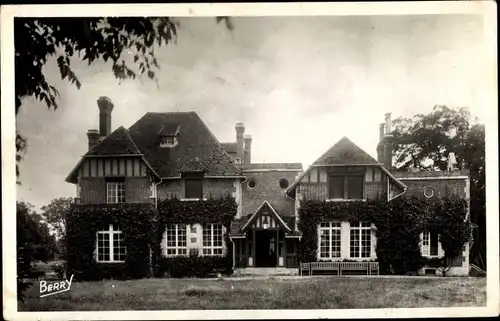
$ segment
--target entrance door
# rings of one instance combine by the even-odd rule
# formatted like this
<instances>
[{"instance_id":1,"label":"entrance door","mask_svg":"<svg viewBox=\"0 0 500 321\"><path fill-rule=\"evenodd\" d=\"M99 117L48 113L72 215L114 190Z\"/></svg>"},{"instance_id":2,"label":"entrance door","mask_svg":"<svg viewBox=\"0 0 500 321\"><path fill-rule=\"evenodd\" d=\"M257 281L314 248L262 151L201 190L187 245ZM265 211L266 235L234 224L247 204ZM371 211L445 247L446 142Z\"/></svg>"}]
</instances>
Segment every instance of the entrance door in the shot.
<instances>
[{"instance_id":1,"label":"entrance door","mask_svg":"<svg viewBox=\"0 0 500 321\"><path fill-rule=\"evenodd\" d=\"M255 233L255 247L256 267L277 267L277 234L275 230L256 230Z\"/></svg>"}]
</instances>

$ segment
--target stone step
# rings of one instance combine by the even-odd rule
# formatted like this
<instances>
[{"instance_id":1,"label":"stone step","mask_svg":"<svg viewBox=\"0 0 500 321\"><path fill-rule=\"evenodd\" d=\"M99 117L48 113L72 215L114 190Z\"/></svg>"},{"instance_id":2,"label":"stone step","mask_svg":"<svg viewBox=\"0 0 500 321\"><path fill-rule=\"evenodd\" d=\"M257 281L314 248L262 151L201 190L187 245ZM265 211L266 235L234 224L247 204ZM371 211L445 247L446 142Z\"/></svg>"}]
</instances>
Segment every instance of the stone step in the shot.
<instances>
[{"instance_id":1,"label":"stone step","mask_svg":"<svg viewBox=\"0 0 500 321\"><path fill-rule=\"evenodd\" d=\"M233 276L281 276L294 275L298 275L298 268L238 268L234 270Z\"/></svg>"}]
</instances>

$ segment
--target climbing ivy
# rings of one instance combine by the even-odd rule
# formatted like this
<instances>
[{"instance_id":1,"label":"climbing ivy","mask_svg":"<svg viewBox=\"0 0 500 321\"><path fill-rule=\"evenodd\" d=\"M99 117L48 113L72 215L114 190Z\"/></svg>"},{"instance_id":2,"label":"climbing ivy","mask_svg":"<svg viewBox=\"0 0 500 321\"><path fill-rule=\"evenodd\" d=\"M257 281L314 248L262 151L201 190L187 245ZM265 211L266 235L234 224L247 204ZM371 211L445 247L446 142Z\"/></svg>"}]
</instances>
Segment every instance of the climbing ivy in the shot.
<instances>
[{"instance_id":1,"label":"climbing ivy","mask_svg":"<svg viewBox=\"0 0 500 321\"><path fill-rule=\"evenodd\" d=\"M444 266L448 265L450 259L460 254L463 246L470 238L470 222L466 220L467 204L465 200L453 197L431 200L408 196L399 198L390 202L381 199L347 202L332 202L308 200L304 202L299 210L300 221L299 226L303 233L300 256L302 262L317 261L318 234L317 230L319 222L334 220L354 222L361 221L367 221L374 224L377 243L376 251L382 273L388 273L403 274L409 272L414 272L430 262L420 254L420 233L426 230L439 233L445 256L440 262Z\"/></svg>"},{"instance_id":2,"label":"climbing ivy","mask_svg":"<svg viewBox=\"0 0 500 321\"><path fill-rule=\"evenodd\" d=\"M73 205L67 216L67 264L68 274L74 274L77 280L97 280L105 278L113 278L122 279L147 277L151 275L150 252L154 239L151 232L155 230L156 214L152 204L102 204L98 205ZM123 236L123 241L126 248L126 258L124 263L97 263L95 259L96 239L96 233L100 230L107 230L110 223L119 226Z\"/></svg>"}]
</instances>

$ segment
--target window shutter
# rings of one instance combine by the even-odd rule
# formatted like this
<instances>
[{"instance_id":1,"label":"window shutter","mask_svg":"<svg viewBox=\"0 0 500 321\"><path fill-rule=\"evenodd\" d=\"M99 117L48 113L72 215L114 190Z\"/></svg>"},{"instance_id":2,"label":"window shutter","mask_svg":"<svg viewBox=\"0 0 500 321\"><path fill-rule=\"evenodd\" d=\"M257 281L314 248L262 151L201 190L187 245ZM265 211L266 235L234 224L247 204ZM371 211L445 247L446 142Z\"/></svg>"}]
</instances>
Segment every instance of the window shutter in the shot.
<instances>
[{"instance_id":1,"label":"window shutter","mask_svg":"<svg viewBox=\"0 0 500 321\"><path fill-rule=\"evenodd\" d=\"M348 176L347 179L348 199L363 199L363 176Z\"/></svg>"},{"instance_id":2,"label":"window shutter","mask_svg":"<svg viewBox=\"0 0 500 321\"><path fill-rule=\"evenodd\" d=\"M340 176L330 176L329 179L329 198L334 199L343 199L344 197L344 177Z\"/></svg>"},{"instance_id":3,"label":"window shutter","mask_svg":"<svg viewBox=\"0 0 500 321\"><path fill-rule=\"evenodd\" d=\"M203 181L202 179L192 178L188 178L186 179L185 180L185 198L203 198Z\"/></svg>"}]
</instances>

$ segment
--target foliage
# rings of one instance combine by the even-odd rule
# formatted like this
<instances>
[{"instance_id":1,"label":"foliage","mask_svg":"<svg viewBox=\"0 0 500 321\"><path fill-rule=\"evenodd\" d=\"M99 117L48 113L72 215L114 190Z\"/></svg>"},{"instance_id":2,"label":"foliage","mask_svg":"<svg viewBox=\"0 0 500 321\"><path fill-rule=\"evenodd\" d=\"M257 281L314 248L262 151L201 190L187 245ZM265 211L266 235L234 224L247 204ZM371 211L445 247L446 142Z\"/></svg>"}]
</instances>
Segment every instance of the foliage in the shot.
<instances>
[{"instance_id":1,"label":"foliage","mask_svg":"<svg viewBox=\"0 0 500 321\"><path fill-rule=\"evenodd\" d=\"M209 256L205 257L199 256L186 257L168 258L161 258L159 269L160 273L165 273L172 277L178 278L183 277L206 277L212 274L217 273L232 274L232 256L229 255L225 256Z\"/></svg>"},{"instance_id":2,"label":"foliage","mask_svg":"<svg viewBox=\"0 0 500 321\"><path fill-rule=\"evenodd\" d=\"M302 262L316 261L318 242L317 226L321 221L337 220L355 222L364 221L373 223L375 227L375 234L377 238L377 246L376 251L382 273L404 274L408 272L416 271L426 264L426 260L421 256L419 243L421 233L426 230L439 232L441 236L441 241L447 257L455 256L469 239L470 233L470 222L463 222L466 214L466 201L456 198L446 198L432 201L411 197L402 197L390 202L380 199L363 201L343 202L305 201L299 210L300 219L299 224L303 233L300 256Z\"/></svg>"},{"instance_id":3,"label":"foliage","mask_svg":"<svg viewBox=\"0 0 500 321\"><path fill-rule=\"evenodd\" d=\"M448 152L454 152L460 169L469 169L471 181L470 189L471 193L470 210L472 222L478 226L474 239L476 244L471 255L474 259L479 253L486 254L485 246L486 242L485 195L485 127L481 124L475 124L470 114L466 108L453 109L445 106L435 106L432 112L427 115L418 114L410 118L399 118L394 121L394 135L395 141L394 149L396 161L396 167L400 170L406 170L412 168L418 168L426 170L446 170ZM485 269L486 263L480 265ZM433 160L427 166L428 160Z\"/></svg>"},{"instance_id":4,"label":"foliage","mask_svg":"<svg viewBox=\"0 0 500 321\"><path fill-rule=\"evenodd\" d=\"M73 199L68 197L59 197L52 200L48 205L41 207L41 215L43 219L50 227L56 233L58 244L59 251L63 258L65 257L65 246L59 246L65 244L66 230L66 216L70 209Z\"/></svg>"},{"instance_id":5,"label":"foliage","mask_svg":"<svg viewBox=\"0 0 500 321\"><path fill-rule=\"evenodd\" d=\"M155 223L155 211L152 204L121 204L117 205L102 204L98 205L73 205L67 216L67 263L68 275L75 274L75 280L95 280L109 277L118 278L141 278L150 275L151 266L149 253L154 240L152 236ZM123 240L127 253L124 263L103 264L95 262L94 253L96 242L96 232L101 229L106 229L111 224L118 224L123 234Z\"/></svg>"},{"instance_id":6,"label":"foliage","mask_svg":"<svg viewBox=\"0 0 500 321\"><path fill-rule=\"evenodd\" d=\"M17 202L17 270L18 292L18 298L23 301L24 292L32 283L25 281L32 276L32 262L39 260L45 262L53 258L56 247L54 237L49 232L47 225L41 221L41 217L33 209L33 205L23 202Z\"/></svg>"}]
</instances>

